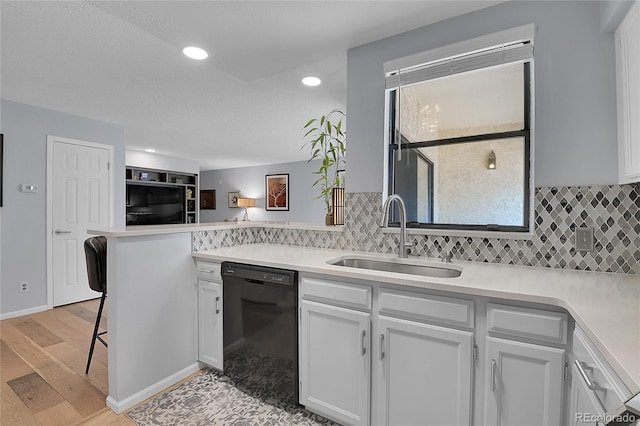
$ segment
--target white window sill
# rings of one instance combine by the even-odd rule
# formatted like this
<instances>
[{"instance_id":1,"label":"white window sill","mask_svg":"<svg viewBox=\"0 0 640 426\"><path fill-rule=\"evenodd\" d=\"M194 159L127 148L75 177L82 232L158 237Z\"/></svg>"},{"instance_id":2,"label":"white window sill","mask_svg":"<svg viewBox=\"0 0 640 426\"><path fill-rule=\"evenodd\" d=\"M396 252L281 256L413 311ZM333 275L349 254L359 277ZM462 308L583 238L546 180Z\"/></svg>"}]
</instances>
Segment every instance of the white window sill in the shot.
<instances>
[{"instance_id":1,"label":"white window sill","mask_svg":"<svg viewBox=\"0 0 640 426\"><path fill-rule=\"evenodd\" d=\"M423 235L446 236L461 237L486 238L520 240L532 240L534 236L532 232L513 232L491 231L484 231L452 229L435 229L413 228L407 228L407 233L410 235ZM383 233L388 234L400 233L400 228L392 227L383 228Z\"/></svg>"}]
</instances>

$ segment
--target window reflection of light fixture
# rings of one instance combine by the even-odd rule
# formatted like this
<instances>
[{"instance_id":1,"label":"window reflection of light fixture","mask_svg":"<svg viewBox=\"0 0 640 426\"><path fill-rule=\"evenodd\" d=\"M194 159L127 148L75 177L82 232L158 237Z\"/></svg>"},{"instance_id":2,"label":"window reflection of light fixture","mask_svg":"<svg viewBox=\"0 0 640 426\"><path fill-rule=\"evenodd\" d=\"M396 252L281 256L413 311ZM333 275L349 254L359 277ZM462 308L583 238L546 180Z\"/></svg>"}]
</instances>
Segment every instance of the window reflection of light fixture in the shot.
<instances>
[{"instance_id":1,"label":"window reflection of light fixture","mask_svg":"<svg viewBox=\"0 0 640 426\"><path fill-rule=\"evenodd\" d=\"M423 107L419 101L418 104L419 113L422 115L421 126L422 129L427 131L432 134L435 134L438 130L438 121L440 109L439 104L436 104L432 109L429 104Z\"/></svg>"},{"instance_id":2,"label":"window reflection of light fixture","mask_svg":"<svg viewBox=\"0 0 640 426\"><path fill-rule=\"evenodd\" d=\"M494 151L492 150L489 155L488 158L488 167L486 167L490 170L492 170L496 169L496 155Z\"/></svg>"},{"instance_id":3,"label":"window reflection of light fixture","mask_svg":"<svg viewBox=\"0 0 640 426\"><path fill-rule=\"evenodd\" d=\"M244 214L242 220L244 221L248 221L248 213L247 208L251 207L255 207L256 203L256 200L252 198L238 198L237 203L238 207L243 207L244 209Z\"/></svg>"}]
</instances>

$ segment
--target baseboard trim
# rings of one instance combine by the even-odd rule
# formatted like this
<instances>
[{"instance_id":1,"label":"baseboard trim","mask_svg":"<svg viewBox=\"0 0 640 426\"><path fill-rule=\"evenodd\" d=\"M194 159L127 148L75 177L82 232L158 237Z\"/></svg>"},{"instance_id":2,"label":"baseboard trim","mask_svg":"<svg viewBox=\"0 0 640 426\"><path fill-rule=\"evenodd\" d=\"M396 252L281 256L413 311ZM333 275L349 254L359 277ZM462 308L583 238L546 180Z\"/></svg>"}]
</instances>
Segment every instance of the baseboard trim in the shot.
<instances>
[{"instance_id":1,"label":"baseboard trim","mask_svg":"<svg viewBox=\"0 0 640 426\"><path fill-rule=\"evenodd\" d=\"M9 312L9 313L0 314L0 320L3 320L21 316L33 314L44 311L48 310L48 305L42 305L35 307L26 309L18 311Z\"/></svg>"},{"instance_id":2,"label":"baseboard trim","mask_svg":"<svg viewBox=\"0 0 640 426\"><path fill-rule=\"evenodd\" d=\"M109 395L106 400L106 405L117 414L119 414L155 395L175 384L201 369L200 364L196 362L187 367L171 375L124 399L119 401Z\"/></svg>"}]
</instances>

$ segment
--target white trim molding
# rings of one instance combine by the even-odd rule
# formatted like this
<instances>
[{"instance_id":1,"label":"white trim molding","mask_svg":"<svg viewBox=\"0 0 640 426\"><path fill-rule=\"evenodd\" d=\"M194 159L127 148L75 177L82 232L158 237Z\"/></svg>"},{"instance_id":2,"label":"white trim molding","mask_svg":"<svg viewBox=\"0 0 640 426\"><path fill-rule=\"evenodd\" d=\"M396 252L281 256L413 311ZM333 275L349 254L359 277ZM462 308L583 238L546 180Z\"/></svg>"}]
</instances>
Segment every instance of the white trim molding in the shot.
<instances>
[{"instance_id":1,"label":"white trim molding","mask_svg":"<svg viewBox=\"0 0 640 426\"><path fill-rule=\"evenodd\" d=\"M0 320L2 320L33 314L48 310L48 305L42 305L22 310L6 313L0 314Z\"/></svg>"},{"instance_id":2,"label":"white trim molding","mask_svg":"<svg viewBox=\"0 0 640 426\"><path fill-rule=\"evenodd\" d=\"M140 403L186 378L192 374L200 370L200 363L196 362L181 370L153 384L130 396L124 399L119 401L110 395L106 398L106 405L117 414L119 414Z\"/></svg>"}]
</instances>

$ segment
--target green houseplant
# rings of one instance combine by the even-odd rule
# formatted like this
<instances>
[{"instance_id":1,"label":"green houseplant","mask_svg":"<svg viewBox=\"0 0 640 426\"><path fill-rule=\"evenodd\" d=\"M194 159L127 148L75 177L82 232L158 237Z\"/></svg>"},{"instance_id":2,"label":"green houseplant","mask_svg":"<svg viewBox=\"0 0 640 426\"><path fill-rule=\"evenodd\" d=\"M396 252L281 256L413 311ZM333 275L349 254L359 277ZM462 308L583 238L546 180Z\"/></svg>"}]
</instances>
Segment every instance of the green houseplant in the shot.
<instances>
[{"instance_id":1,"label":"green houseplant","mask_svg":"<svg viewBox=\"0 0 640 426\"><path fill-rule=\"evenodd\" d=\"M344 184L344 178L340 176L339 171L343 170L345 165L346 143L346 133L343 129L343 120L347 116L341 111L336 109L327 114L317 118L310 119L303 128L307 130L304 137L309 139L302 147L310 147L311 155L307 162L317 159L321 160L320 168L312 173L318 176L311 186L320 188L320 194L317 198L323 198L326 206L326 224L332 224L331 198L333 188L340 187Z\"/></svg>"}]
</instances>

